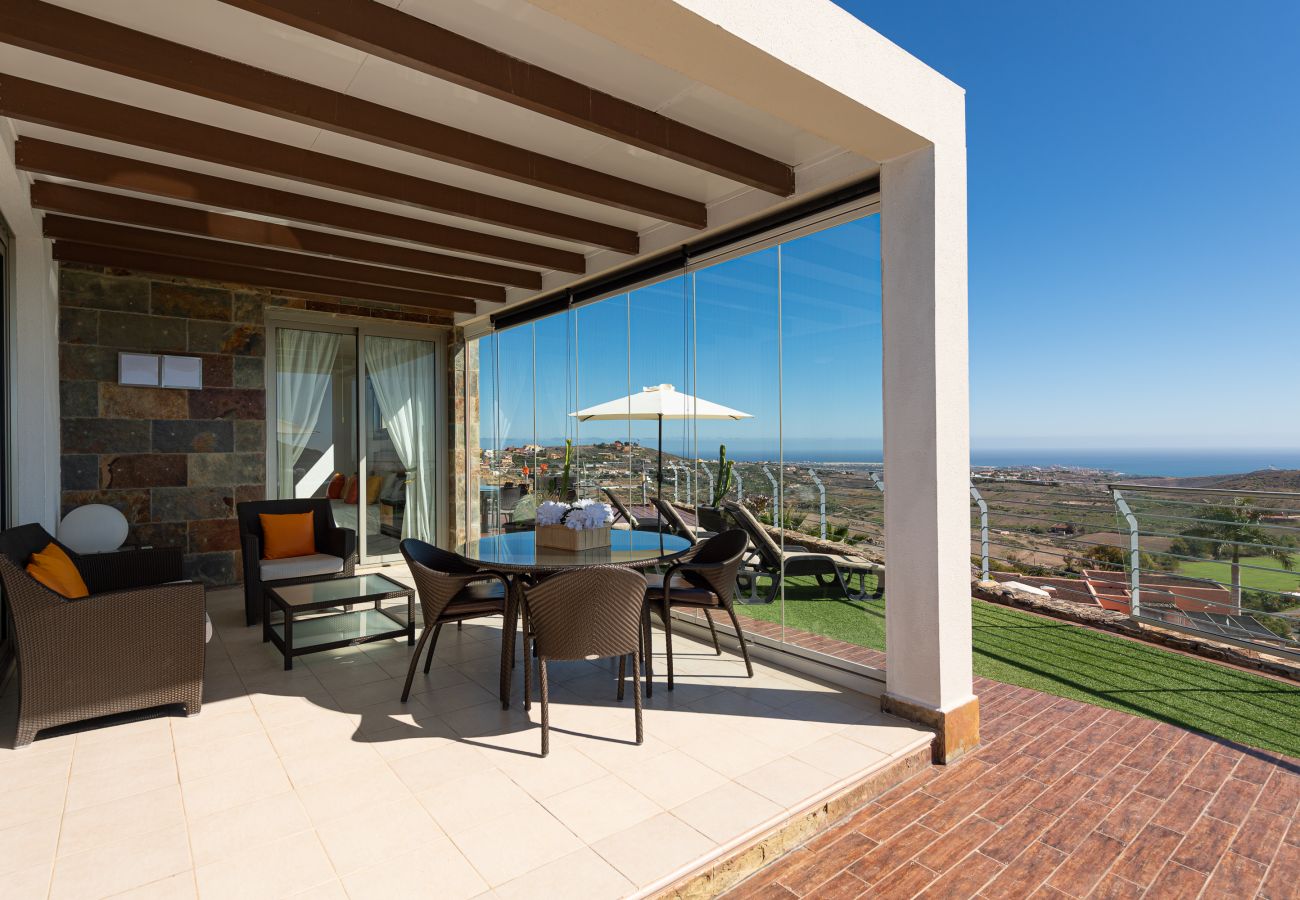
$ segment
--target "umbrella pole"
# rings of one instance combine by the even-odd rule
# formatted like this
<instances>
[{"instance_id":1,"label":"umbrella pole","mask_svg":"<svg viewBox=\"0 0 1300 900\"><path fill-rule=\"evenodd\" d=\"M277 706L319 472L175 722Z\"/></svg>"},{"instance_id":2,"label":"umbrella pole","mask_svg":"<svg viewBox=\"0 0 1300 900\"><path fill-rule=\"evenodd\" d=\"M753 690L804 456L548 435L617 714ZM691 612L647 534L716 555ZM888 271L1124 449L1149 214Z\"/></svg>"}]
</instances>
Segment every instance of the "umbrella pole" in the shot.
<instances>
[{"instance_id":1,"label":"umbrella pole","mask_svg":"<svg viewBox=\"0 0 1300 900\"><path fill-rule=\"evenodd\" d=\"M662 430L663 417L661 413L658 417L658 456L657 479L657 498L662 500L663 472Z\"/></svg>"}]
</instances>

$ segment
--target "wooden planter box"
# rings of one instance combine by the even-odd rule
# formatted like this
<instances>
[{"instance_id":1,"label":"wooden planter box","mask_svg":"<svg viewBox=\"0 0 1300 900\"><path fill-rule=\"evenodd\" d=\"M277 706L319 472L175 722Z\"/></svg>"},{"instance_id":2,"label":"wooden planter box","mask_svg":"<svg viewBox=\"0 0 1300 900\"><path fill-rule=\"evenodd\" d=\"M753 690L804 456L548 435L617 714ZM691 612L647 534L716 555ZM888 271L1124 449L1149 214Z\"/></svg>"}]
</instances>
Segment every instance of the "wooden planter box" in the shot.
<instances>
[{"instance_id":1,"label":"wooden planter box","mask_svg":"<svg viewBox=\"0 0 1300 900\"><path fill-rule=\"evenodd\" d=\"M611 546L611 527L582 530L575 530L562 525L541 525L536 528L535 539L537 546L576 552Z\"/></svg>"}]
</instances>

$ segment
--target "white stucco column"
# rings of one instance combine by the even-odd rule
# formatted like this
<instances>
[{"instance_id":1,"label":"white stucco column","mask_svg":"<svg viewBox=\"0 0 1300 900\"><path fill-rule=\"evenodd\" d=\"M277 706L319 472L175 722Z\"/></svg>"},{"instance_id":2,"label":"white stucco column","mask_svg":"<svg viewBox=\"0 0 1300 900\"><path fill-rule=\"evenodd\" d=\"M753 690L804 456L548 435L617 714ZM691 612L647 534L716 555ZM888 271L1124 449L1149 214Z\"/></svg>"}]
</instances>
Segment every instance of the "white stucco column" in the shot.
<instances>
[{"instance_id":1,"label":"white stucco column","mask_svg":"<svg viewBox=\"0 0 1300 900\"><path fill-rule=\"evenodd\" d=\"M38 217L29 206L26 181L14 166L14 136L7 122L0 125L0 213L12 233L8 257L9 297L5 355L9 409L6 427L9 443L9 517L12 524L39 523L52 532L58 521L60 458L56 269L50 255L49 242L42 236Z\"/></svg>"},{"instance_id":2,"label":"white stucco column","mask_svg":"<svg viewBox=\"0 0 1300 900\"><path fill-rule=\"evenodd\" d=\"M884 377L884 441L887 689L884 706L936 726L941 735L936 755L945 762L978 743L978 707L972 693L970 582L966 183L964 145L959 143L922 149L884 163L881 171Z\"/></svg>"}]
</instances>

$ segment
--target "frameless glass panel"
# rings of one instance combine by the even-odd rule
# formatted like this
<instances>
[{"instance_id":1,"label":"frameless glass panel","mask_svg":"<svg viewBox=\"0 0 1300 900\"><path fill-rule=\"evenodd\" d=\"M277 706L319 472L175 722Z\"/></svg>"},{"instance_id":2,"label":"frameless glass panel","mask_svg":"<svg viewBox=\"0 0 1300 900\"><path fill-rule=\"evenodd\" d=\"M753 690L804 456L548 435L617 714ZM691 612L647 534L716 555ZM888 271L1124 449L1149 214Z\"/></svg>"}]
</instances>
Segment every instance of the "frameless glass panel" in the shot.
<instances>
[{"instance_id":1,"label":"frameless glass panel","mask_svg":"<svg viewBox=\"0 0 1300 900\"><path fill-rule=\"evenodd\" d=\"M434 342L368 335L364 338L366 475L358 498L364 513L367 557L376 558L398 554L398 541L408 537L431 542L436 541L437 491L437 354Z\"/></svg>"},{"instance_id":2,"label":"frameless glass panel","mask_svg":"<svg viewBox=\"0 0 1300 900\"><path fill-rule=\"evenodd\" d=\"M500 445L497 433L497 420L495 404L496 386L496 342L493 336L468 342L466 346L466 417L468 429L467 464L470 474L470 494L465 525L467 538L498 533L500 529L500 497L501 479L498 464Z\"/></svg>"},{"instance_id":3,"label":"frameless glass panel","mask_svg":"<svg viewBox=\"0 0 1300 900\"><path fill-rule=\"evenodd\" d=\"M690 462L693 458L693 424L681 416L684 403L674 402L673 393L689 395L693 387L689 363L688 340L691 321L689 281L684 275L633 291L630 296L630 346L631 390L634 408L640 402L654 407L660 400L668 413L661 421L656 418L633 418L630 431L644 475L649 479L651 497L659 493L657 485L662 480L662 498L670 502L689 506L694 487ZM660 448L663 462L662 475L656 474Z\"/></svg>"},{"instance_id":4,"label":"frameless glass panel","mask_svg":"<svg viewBox=\"0 0 1300 900\"><path fill-rule=\"evenodd\" d=\"M574 371L572 324L572 313L566 312L533 322L535 342L534 360L536 453L532 479L534 492L539 499L562 499L566 440L572 438L575 420L569 414L575 410L573 399ZM569 491L576 491L578 474L577 468L571 465Z\"/></svg>"},{"instance_id":5,"label":"frameless glass panel","mask_svg":"<svg viewBox=\"0 0 1300 900\"><path fill-rule=\"evenodd\" d=\"M285 328L276 329L275 497L284 498L329 497L337 525L352 528L356 526L359 490L356 432L356 339L352 334Z\"/></svg>"},{"instance_id":6,"label":"frameless glass panel","mask_svg":"<svg viewBox=\"0 0 1300 900\"><path fill-rule=\"evenodd\" d=\"M575 404L580 411L627 398L630 394L628 347L628 295L622 294L575 310ZM577 463L582 495L605 500L604 489L614 493L633 518L640 518L631 509L632 505L644 506L648 499L643 495L638 462L637 479L633 480L633 460L629 417L608 410L597 419L576 422L575 440ZM625 525L620 515L617 522Z\"/></svg>"},{"instance_id":7,"label":"frameless glass panel","mask_svg":"<svg viewBox=\"0 0 1300 900\"><path fill-rule=\"evenodd\" d=\"M883 649L884 610L872 564L883 552L883 495L872 477L880 474L883 435L881 293L878 215L821 230L781 245L782 420L784 511L788 542L797 541L819 554L836 553L840 558L834 565L806 559L788 562L784 602L785 641L833 653L856 653L848 644ZM827 635L845 644L826 644Z\"/></svg>"},{"instance_id":8,"label":"frameless glass panel","mask_svg":"<svg viewBox=\"0 0 1300 900\"><path fill-rule=\"evenodd\" d=\"M496 423L499 446L497 464L500 480L499 508L502 528L523 527L533 521L536 502L532 479L536 466L534 391L534 333L531 324L497 333L496 338Z\"/></svg>"}]
</instances>

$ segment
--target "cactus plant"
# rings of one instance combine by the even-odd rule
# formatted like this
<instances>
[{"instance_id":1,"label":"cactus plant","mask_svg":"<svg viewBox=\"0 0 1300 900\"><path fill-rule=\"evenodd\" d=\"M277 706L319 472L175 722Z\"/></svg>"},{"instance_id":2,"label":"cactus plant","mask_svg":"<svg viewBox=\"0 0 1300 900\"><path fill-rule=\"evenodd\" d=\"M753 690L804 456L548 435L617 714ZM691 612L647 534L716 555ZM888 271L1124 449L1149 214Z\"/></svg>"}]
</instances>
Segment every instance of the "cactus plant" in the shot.
<instances>
[{"instance_id":1,"label":"cactus plant","mask_svg":"<svg viewBox=\"0 0 1300 900\"><path fill-rule=\"evenodd\" d=\"M559 496L561 500L568 498L571 486L571 469L573 453L573 440L566 437L563 466L562 483Z\"/></svg>"},{"instance_id":2,"label":"cactus plant","mask_svg":"<svg viewBox=\"0 0 1300 900\"><path fill-rule=\"evenodd\" d=\"M723 443L719 449L719 462L717 474L714 483L714 491L711 505L716 508L721 506L722 502L731 490L733 479L734 462L726 457L726 447Z\"/></svg>"}]
</instances>

